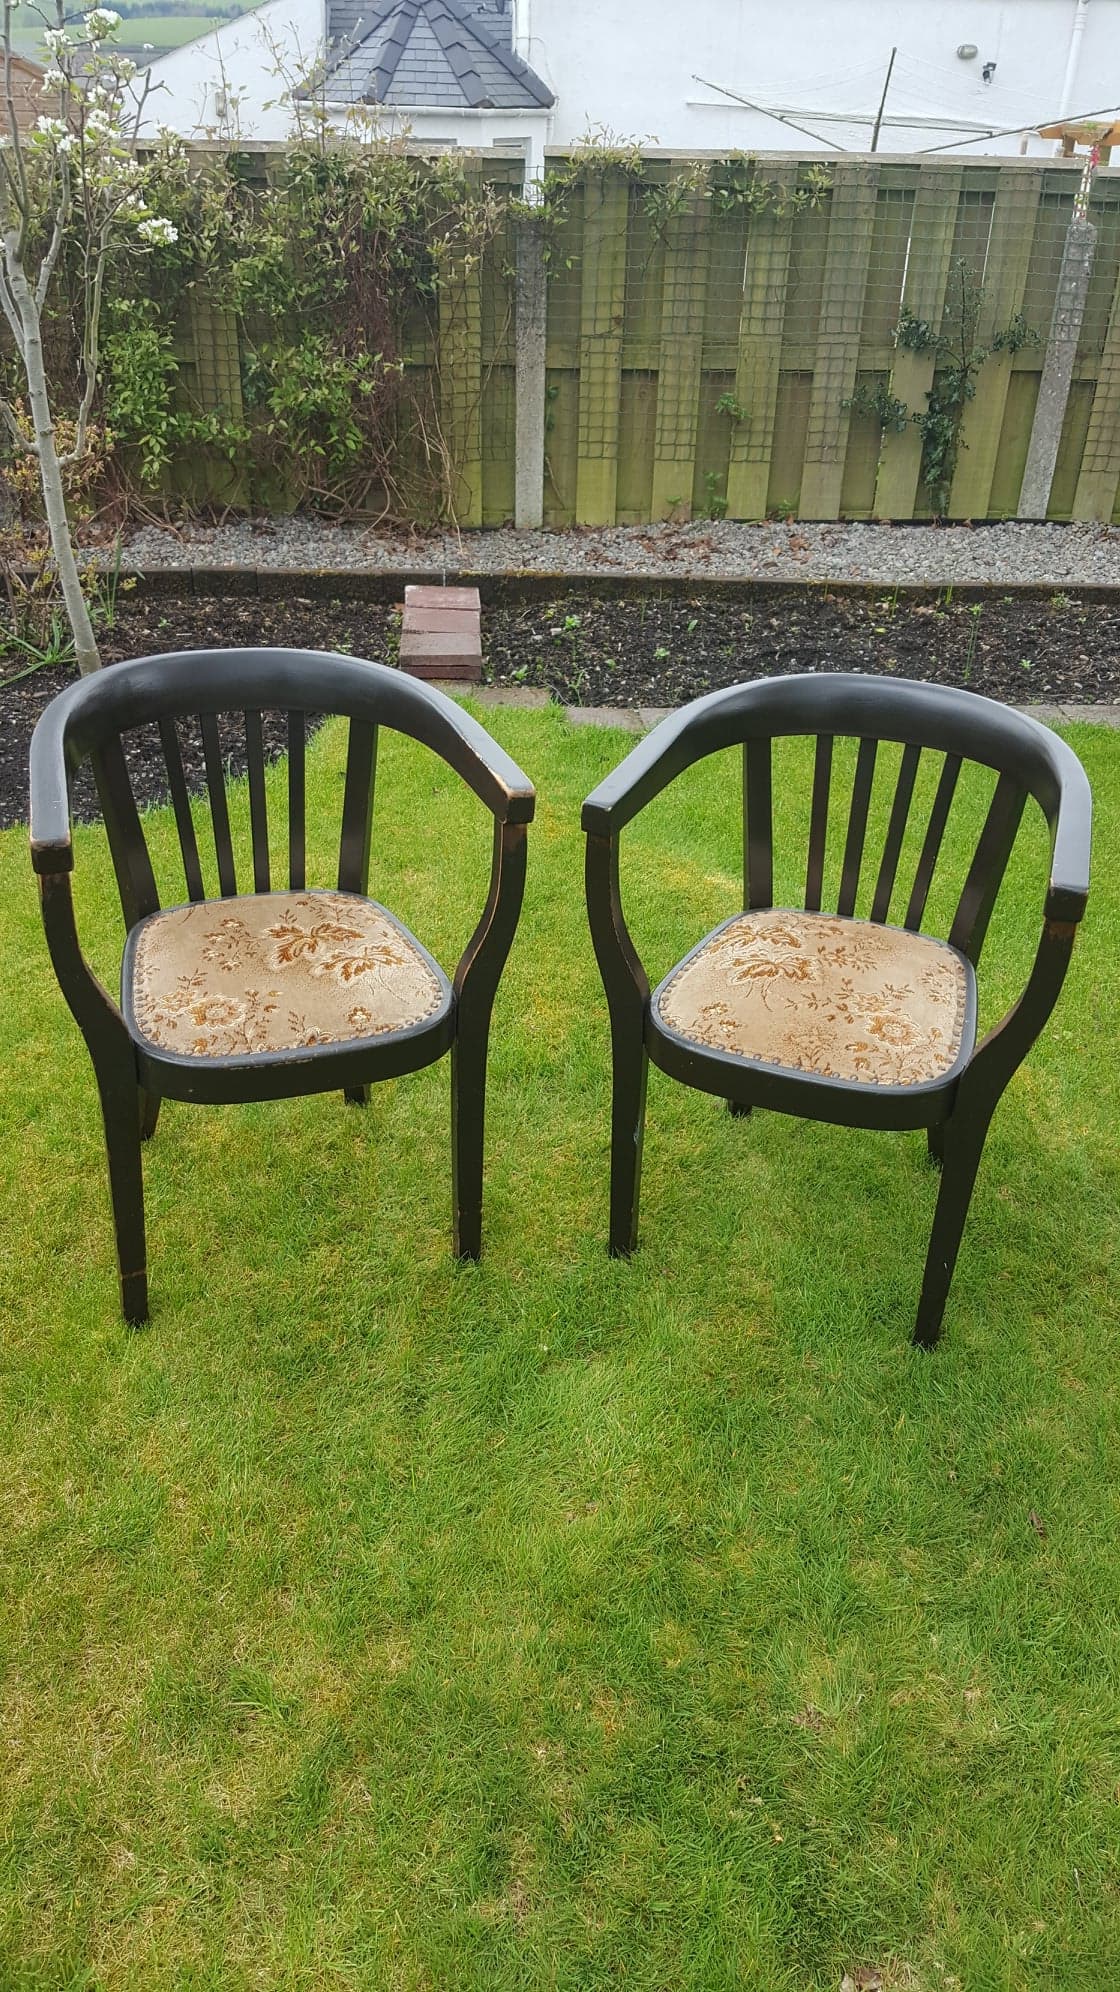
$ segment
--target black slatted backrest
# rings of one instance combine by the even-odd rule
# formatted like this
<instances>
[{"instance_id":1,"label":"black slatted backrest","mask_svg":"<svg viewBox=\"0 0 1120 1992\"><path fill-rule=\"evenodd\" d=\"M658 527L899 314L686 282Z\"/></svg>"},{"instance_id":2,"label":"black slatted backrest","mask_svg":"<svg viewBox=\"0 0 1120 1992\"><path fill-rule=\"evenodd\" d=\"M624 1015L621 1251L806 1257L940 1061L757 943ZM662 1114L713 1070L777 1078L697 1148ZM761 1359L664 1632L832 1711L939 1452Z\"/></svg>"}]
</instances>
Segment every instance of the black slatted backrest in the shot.
<instances>
[{"instance_id":1,"label":"black slatted backrest","mask_svg":"<svg viewBox=\"0 0 1120 1992\"><path fill-rule=\"evenodd\" d=\"M1001 709L967 694L944 693L941 688L893 685L884 703L894 709L876 714L872 680L845 680L846 687L858 686L857 712L847 713L824 676L738 688L743 696L744 904L749 910L773 905L775 859L774 846L775 741L808 733L814 738L804 896L805 910L825 911L830 836L835 839L840 876L833 903L838 915L886 923L892 915L911 932L921 928L939 865L947 872L946 833L965 765L974 760L994 787L983 824L964 866L960 866L961 836L951 840L957 870L947 889L958 896L948 929L950 941L977 962L1029 796L1033 791L1046 811L1051 806L1050 781L1043 754L1033 781L1028 741L1017 740L1018 716L1009 713L1006 757L993 737ZM936 707L963 700L963 718L974 707L988 737L977 731L975 755L958 750L962 729L959 723L940 739ZM763 695L771 691L778 706L794 690L793 704L809 705L818 684L830 719L826 730L799 723L800 714L785 713L779 726ZM697 720L708 721L705 709L736 697L731 693L696 702ZM851 764L838 758L838 742L855 755ZM853 767L838 787L837 767ZM871 824L884 826L872 839ZM889 743L892 759L879 753Z\"/></svg>"},{"instance_id":2,"label":"black slatted backrest","mask_svg":"<svg viewBox=\"0 0 1120 1992\"><path fill-rule=\"evenodd\" d=\"M933 763L937 781L924 828L918 823L920 837L903 925L914 932L922 925L964 759L905 742L893 784L881 850L869 852L869 828L881 740L865 733L857 739L850 794L835 794L836 735L829 733L815 736L803 905L807 911L822 911L830 828L836 829L837 806L845 817L835 911L844 918L857 916L862 879L875 879L864 917L885 925L898 892L904 846L914 843L914 797L923 763ZM952 944L977 961L1009 860L1029 790L1011 773L998 776L986 819L973 853L950 930ZM772 907L774 874L772 736L751 736L744 745L744 844L745 906L750 910Z\"/></svg>"},{"instance_id":3,"label":"black slatted backrest","mask_svg":"<svg viewBox=\"0 0 1120 1992\"><path fill-rule=\"evenodd\" d=\"M373 797L378 731L376 725L352 719L350 723L344 790L338 873L338 890L362 894L367 893L372 827Z\"/></svg>"},{"instance_id":4,"label":"black slatted backrest","mask_svg":"<svg viewBox=\"0 0 1120 1992\"><path fill-rule=\"evenodd\" d=\"M774 868L772 804L786 776L773 772L772 747L775 740L815 739L803 905L810 911L824 910L832 816L844 819L837 908L849 912L865 906L870 919L884 924L908 892L904 925L914 930L922 923L943 848L958 862L976 800L978 780L994 790L947 928L957 946L977 959L1028 796L1036 802L1050 830L1051 856L1045 908L1052 921L1077 921L1085 904L1091 798L1084 770L1066 743L1028 715L968 692L913 681L822 671L737 685L705 695L663 720L585 799L581 820L589 837L615 837L648 803L693 764L732 746L743 752L744 903L749 908L772 903ZM983 771L964 786L957 834L945 837L964 765ZM850 794L833 794L850 743L855 743ZM871 827L883 823L882 843L873 869L867 849ZM937 905L943 907L958 881L951 877L949 894L938 887ZM898 756L893 783L886 764ZM920 819L931 791L928 820Z\"/></svg>"},{"instance_id":5,"label":"black slatted backrest","mask_svg":"<svg viewBox=\"0 0 1120 1992\"><path fill-rule=\"evenodd\" d=\"M481 728L440 694L383 666L326 654L268 651L182 653L114 667L61 693L40 725L39 766L67 765L67 781L85 759L92 763L128 928L158 908L157 885L129 772L127 747L135 728L158 743L181 854L185 896L193 902L208 896L208 878L216 877L218 895L306 888L308 867L306 775L308 715L338 713L349 723L337 867L338 889L364 894L368 888L379 721L433 748L494 811L515 821L530 820L533 794L523 775ZM249 832L239 866L234 830L241 811L231 812L229 763L235 757L246 776ZM268 778L267 748L287 748L287 783ZM287 805L287 868L273 862ZM192 795L188 770L201 761L205 789ZM40 797L47 799L53 777L38 779ZM53 800L40 800L40 816L51 814Z\"/></svg>"},{"instance_id":6,"label":"black slatted backrest","mask_svg":"<svg viewBox=\"0 0 1120 1992\"><path fill-rule=\"evenodd\" d=\"M251 708L241 712L162 716L157 723L159 746L176 827L187 900L207 898L199 819L209 818L205 844L212 846L219 897L268 892L273 889L264 711ZM129 927L158 906L156 887L128 768L128 733L106 740L91 757ZM378 727L364 719L350 718L337 867L337 889L365 895L368 888ZM276 879L277 889L304 890L307 884L306 711L289 709L270 732L273 743L280 729L288 763L284 801L272 800L278 818L287 803L287 876ZM248 794L249 836L240 864L229 800L230 770L235 760L244 774ZM190 733L200 741L205 785L191 793L184 757L184 740Z\"/></svg>"}]
</instances>

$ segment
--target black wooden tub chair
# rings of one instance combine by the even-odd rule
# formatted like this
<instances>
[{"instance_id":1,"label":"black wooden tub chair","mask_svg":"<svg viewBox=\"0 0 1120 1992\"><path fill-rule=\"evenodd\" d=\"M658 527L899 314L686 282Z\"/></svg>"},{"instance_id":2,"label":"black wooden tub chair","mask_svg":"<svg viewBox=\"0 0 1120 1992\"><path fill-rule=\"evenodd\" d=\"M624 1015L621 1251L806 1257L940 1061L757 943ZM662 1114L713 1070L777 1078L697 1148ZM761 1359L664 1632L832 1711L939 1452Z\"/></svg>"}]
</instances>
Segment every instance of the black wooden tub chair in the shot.
<instances>
[{"instance_id":1,"label":"black wooden tub chair","mask_svg":"<svg viewBox=\"0 0 1120 1992\"><path fill-rule=\"evenodd\" d=\"M68 688L49 705L35 730L31 752L31 847L53 967L93 1059L104 1121L124 1316L134 1324L148 1317L141 1141L153 1133L162 1097L214 1104L276 1099L339 1089L354 1104L367 1100L369 1083L419 1069L451 1050L454 1250L465 1259L480 1253L485 1082L490 1011L520 912L534 788L484 729L442 694L386 666L328 654L262 649L171 654L111 667ZM494 814L493 861L489 892L480 920L451 980L400 920L367 896L378 728L383 725L424 743L458 773ZM127 928L119 1008L87 964L79 942L71 893L70 777L85 760L92 764ZM336 885L324 891L307 887L304 765L307 714L339 714L349 720ZM121 737L155 722L166 766L185 876L187 902L161 910ZM287 887L272 888L261 712L287 715ZM245 732L253 890L239 893L218 715L233 714ZM208 897L185 775L179 723L198 719L220 896Z\"/></svg>"},{"instance_id":2,"label":"black wooden tub chair","mask_svg":"<svg viewBox=\"0 0 1120 1992\"><path fill-rule=\"evenodd\" d=\"M823 672L746 684L704 696L659 724L587 798L585 805L587 913L610 1012L614 1069L609 1244L622 1256L635 1248L648 1060L688 1085L725 1098L735 1114L756 1106L838 1124L928 1131L930 1154L943 1168L913 1340L928 1347L937 1340L988 1124L1001 1094L1044 1024L1058 996L1088 893L1091 799L1085 772L1071 749L1037 721L987 699L935 685ZM619 835L625 825L684 769L711 752L743 743L745 910L706 936L652 991L628 931L619 897ZM976 966L1028 796L1039 804L1049 827L1052 857L1037 953L1022 997L977 1044ZM816 736L803 907L773 906L772 742L795 735ZM963 762L996 771L993 794L945 940L922 932L923 917ZM900 743L902 751L867 919L855 918L878 745ZM857 740L835 915L821 910L835 741ZM929 749L941 770L900 926L888 923L921 757Z\"/></svg>"}]
</instances>

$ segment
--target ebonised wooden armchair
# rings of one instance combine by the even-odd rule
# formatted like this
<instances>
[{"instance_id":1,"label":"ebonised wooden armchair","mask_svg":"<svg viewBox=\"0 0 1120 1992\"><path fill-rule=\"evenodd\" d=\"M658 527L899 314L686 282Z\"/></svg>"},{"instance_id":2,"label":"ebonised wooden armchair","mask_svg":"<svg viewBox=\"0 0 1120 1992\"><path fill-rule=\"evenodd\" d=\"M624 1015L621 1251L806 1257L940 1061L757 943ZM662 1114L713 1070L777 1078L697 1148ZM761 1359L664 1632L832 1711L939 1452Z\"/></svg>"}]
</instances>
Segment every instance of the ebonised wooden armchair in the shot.
<instances>
[{"instance_id":1,"label":"ebonised wooden armchair","mask_svg":"<svg viewBox=\"0 0 1120 1992\"><path fill-rule=\"evenodd\" d=\"M205 1103L268 1100L340 1089L351 1103L365 1103L371 1082L416 1070L451 1050L454 1250L463 1259L480 1256L486 1051L492 1004L520 914L534 787L482 727L442 694L386 666L328 654L266 649L174 653L111 667L66 689L41 716L31 748L31 845L52 965L92 1056L105 1128L123 1313L134 1324L149 1315L140 1141L153 1134L162 1097ZM494 816L492 873L485 908L451 980L400 920L367 896L378 729L383 725L424 743L461 776ZM119 1008L88 966L79 942L71 891L70 776L84 760L92 763L127 928ZM306 876L305 739L308 713L345 715L349 723L335 889L309 889ZM121 736L155 722L165 760L185 878L187 903L161 909L151 860L129 778ZM287 888L276 891L271 880L261 712L287 714ZM252 855L252 891L239 892L217 716L243 714ZM197 718L200 727L220 897L207 897L177 722Z\"/></svg>"},{"instance_id":2,"label":"ebonised wooden armchair","mask_svg":"<svg viewBox=\"0 0 1120 1992\"><path fill-rule=\"evenodd\" d=\"M625 1256L636 1244L648 1060L692 1087L726 1098L733 1113L748 1115L754 1106L839 1124L928 1131L930 1154L943 1170L913 1340L930 1347L938 1336L988 1125L1002 1092L1044 1024L1060 990L1088 893L1091 799L1085 772L1071 749L1035 720L987 699L939 686L823 672L746 684L702 697L656 727L590 795L583 808L588 916L610 1014L614 1050L609 1250ZM626 824L685 768L716 750L742 743L744 775L744 911L707 935L652 991L627 928L619 890L619 835ZM1049 827L1052 857L1037 954L1021 999L977 1044L976 966L1028 797L1039 803ZM816 736L803 907L773 908L772 742L795 734ZM996 785L945 940L920 931L962 765L972 761L996 772ZM867 919L855 918L879 742L900 743L902 752ZM835 915L821 911L836 738L858 740ZM888 924L921 755L931 749L941 768L901 927Z\"/></svg>"}]
</instances>

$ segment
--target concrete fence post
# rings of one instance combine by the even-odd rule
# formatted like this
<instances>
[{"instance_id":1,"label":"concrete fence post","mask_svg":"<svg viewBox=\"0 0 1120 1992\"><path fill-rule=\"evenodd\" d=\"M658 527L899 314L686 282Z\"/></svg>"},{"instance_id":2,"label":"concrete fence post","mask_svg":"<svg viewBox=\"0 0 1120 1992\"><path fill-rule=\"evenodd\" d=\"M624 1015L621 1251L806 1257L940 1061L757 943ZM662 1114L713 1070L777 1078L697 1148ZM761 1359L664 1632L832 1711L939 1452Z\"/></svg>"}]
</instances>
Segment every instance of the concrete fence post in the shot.
<instances>
[{"instance_id":1,"label":"concrete fence post","mask_svg":"<svg viewBox=\"0 0 1120 1992\"><path fill-rule=\"evenodd\" d=\"M523 216L518 219L516 248L515 483L515 523L518 528L535 529L541 527L543 515L546 396L547 283L542 223L533 217Z\"/></svg>"},{"instance_id":2,"label":"concrete fence post","mask_svg":"<svg viewBox=\"0 0 1120 1992\"><path fill-rule=\"evenodd\" d=\"M1094 224L1074 214L1067 232L1018 507L1020 519L1046 519L1094 259L1097 231Z\"/></svg>"}]
</instances>

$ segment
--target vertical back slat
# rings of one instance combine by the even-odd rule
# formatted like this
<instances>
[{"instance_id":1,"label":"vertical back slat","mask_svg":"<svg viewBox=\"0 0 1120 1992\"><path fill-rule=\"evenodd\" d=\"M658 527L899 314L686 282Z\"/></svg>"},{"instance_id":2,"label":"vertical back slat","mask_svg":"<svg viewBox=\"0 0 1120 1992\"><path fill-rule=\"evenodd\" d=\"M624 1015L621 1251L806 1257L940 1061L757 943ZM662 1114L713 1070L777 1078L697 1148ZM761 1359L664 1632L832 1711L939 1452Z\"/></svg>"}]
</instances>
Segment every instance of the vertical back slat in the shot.
<instances>
[{"instance_id":1,"label":"vertical back slat","mask_svg":"<svg viewBox=\"0 0 1120 1992\"><path fill-rule=\"evenodd\" d=\"M302 891L306 885L305 738L305 713L290 709L287 714L288 764L289 887L293 891Z\"/></svg>"},{"instance_id":2,"label":"vertical back slat","mask_svg":"<svg viewBox=\"0 0 1120 1992\"><path fill-rule=\"evenodd\" d=\"M338 879L339 890L363 894L367 893L377 746L377 726L369 722L351 719L345 777Z\"/></svg>"},{"instance_id":3,"label":"vertical back slat","mask_svg":"<svg viewBox=\"0 0 1120 1992\"><path fill-rule=\"evenodd\" d=\"M978 961L996 899L1011 853L1025 806L1026 791L1014 777L1004 773L999 777L949 935L950 944L961 949L975 965Z\"/></svg>"},{"instance_id":4,"label":"vertical back slat","mask_svg":"<svg viewBox=\"0 0 1120 1992\"><path fill-rule=\"evenodd\" d=\"M178 733L174 719L165 715L158 722L160 738L168 777L184 871L185 882L189 900L198 903L206 897L198 848Z\"/></svg>"},{"instance_id":5,"label":"vertical back slat","mask_svg":"<svg viewBox=\"0 0 1120 1992\"><path fill-rule=\"evenodd\" d=\"M830 734L816 737L805 899L805 908L809 911L820 911L826 853L832 760L834 740Z\"/></svg>"},{"instance_id":6,"label":"vertical back slat","mask_svg":"<svg viewBox=\"0 0 1120 1992\"><path fill-rule=\"evenodd\" d=\"M236 897L237 887L231 831L219 735L216 714L200 715L200 724L221 897Z\"/></svg>"},{"instance_id":7,"label":"vertical back slat","mask_svg":"<svg viewBox=\"0 0 1120 1992\"><path fill-rule=\"evenodd\" d=\"M248 710L244 713L254 879L254 891L266 894L270 889L270 875L267 808L265 784L263 734L261 713Z\"/></svg>"},{"instance_id":8,"label":"vertical back slat","mask_svg":"<svg viewBox=\"0 0 1120 1992\"><path fill-rule=\"evenodd\" d=\"M921 748L912 744L904 747L870 917L873 922L885 922L888 914L920 759Z\"/></svg>"},{"instance_id":9,"label":"vertical back slat","mask_svg":"<svg viewBox=\"0 0 1120 1992\"><path fill-rule=\"evenodd\" d=\"M763 909L771 907L773 903L772 750L770 737L753 737L746 742L744 748L744 820L745 896L747 909Z\"/></svg>"},{"instance_id":10,"label":"vertical back slat","mask_svg":"<svg viewBox=\"0 0 1120 1992\"><path fill-rule=\"evenodd\" d=\"M906 930L915 931L920 926L962 764L960 755L947 755L941 772L919 861L904 923Z\"/></svg>"},{"instance_id":11,"label":"vertical back slat","mask_svg":"<svg viewBox=\"0 0 1120 1992\"><path fill-rule=\"evenodd\" d=\"M121 899L127 930L159 908L159 901L154 876L133 793L120 737L115 735L100 744L91 755L91 762Z\"/></svg>"},{"instance_id":12,"label":"vertical back slat","mask_svg":"<svg viewBox=\"0 0 1120 1992\"><path fill-rule=\"evenodd\" d=\"M864 737L860 739L849 817L837 910L840 915L847 916L854 914L859 883L878 744L877 739Z\"/></svg>"}]
</instances>

